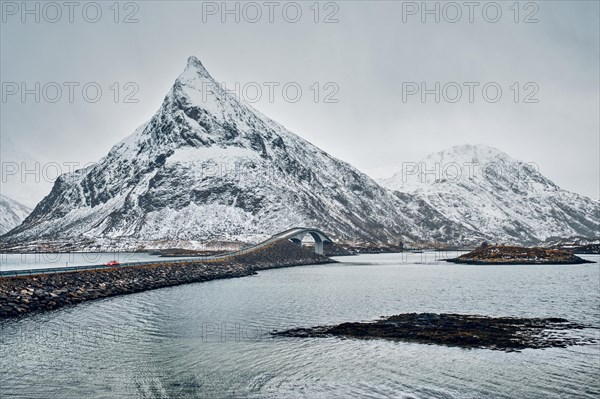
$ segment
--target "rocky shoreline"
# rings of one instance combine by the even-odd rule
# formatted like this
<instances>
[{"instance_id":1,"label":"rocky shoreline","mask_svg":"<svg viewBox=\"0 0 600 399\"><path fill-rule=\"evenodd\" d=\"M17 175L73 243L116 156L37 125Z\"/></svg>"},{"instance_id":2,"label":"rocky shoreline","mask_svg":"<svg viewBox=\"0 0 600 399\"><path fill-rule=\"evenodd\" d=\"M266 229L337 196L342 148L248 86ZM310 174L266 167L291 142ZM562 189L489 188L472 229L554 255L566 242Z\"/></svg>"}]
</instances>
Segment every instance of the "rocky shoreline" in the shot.
<instances>
[{"instance_id":1,"label":"rocky shoreline","mask_svg":"<svg viewBox=\"0 0 600 399\"><path fill-rule=\"evenodd\" d=\"M468 253L452 259L446 259L447 262L463 264L484 265L532 264L575 264L594 263L594 262L578 257L568 250L537 248L532 248L512 246L492 246L482 245L482 246Z\"/></svg>"},{"instance_id":2,"label":"rocky shoreline","mask_svg":"<svg viewBox=\"0 0 600 399\"><path fill-rule=\"evenodd\" d=\"M580 330L589 327L560 318L544 318L491 317L474 315L421 313L409 313L396 315L371 322L348 322L333 326L321 326L273 332L272 336L306 338L343 337L361 339L384 339L429 344L508 351L517 351L529 348L536 349L586 344L590 340L567 335L566 330Z\"/></svg>"},{"instance_id":3,"label":"rocky shoreline","mask_svg":"<svg viewBox=\"0 0 600 399\"><path fill-rule=\"evenodd\" d=\"M178 264L159 263L151 265L41 275L0 278L0 319L14 317L29 313L50 310L87 301L177 285L253 275L259 270L304 265L334 263L335 261L323 255L319 255L308 249L297 246L288 241L279 241L251 253L212 261L192 261L188 263Z\"/></svg>"}]
</instances>

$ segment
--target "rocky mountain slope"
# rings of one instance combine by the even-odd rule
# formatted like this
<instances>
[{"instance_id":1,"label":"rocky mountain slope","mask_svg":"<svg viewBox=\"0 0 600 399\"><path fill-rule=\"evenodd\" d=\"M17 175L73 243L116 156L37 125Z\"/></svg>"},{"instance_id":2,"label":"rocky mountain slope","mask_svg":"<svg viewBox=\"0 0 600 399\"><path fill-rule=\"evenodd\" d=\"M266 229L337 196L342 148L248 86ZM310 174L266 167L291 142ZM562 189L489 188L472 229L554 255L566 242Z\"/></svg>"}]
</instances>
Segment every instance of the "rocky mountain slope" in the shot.
<instances>
[{"instance_id":1,"label":"rocky mountain slope","mask_svg":"<svg viewBox=\"0 0 600 399\"><path fill-rule=\"evenodd\" d=\"M24 205L12 199L0 194L0 234L4 234L13 228L17 226L31 213L31 209Z\"/></svg>"},{"instance_id":2,"label":"rocky mountain slope","mask_svg":"<svg viewBox=\"0 0 600 399\"><path fill-rule=\"evenodd\" d=\"M430 155L417 164L405 164L403 171L388 179L379 180L383 186L398 193L415 197L437 210L446 218L489 237L496 242L531 244L557 237L569 237L580 236L598 239L600 235L600 202L562 189L539 173L535 165L521 162L494 148L482 145L461 145Z\"/></svg>"},{"instance_id":3,"label":"rocky mountain slope","mask_svg":"<svg viewBox=\"0 0 600 399\"><path fill-rule=\"evenodd\" d=\"M479 236L461 223L448 220L425 201L410 196L393 194L347 163L334 158L226 92L209 74L198 59L190 57L183 73L178 77L157 113L131 135L112 148L108 155L92 166L58 178L50 194L41 201L24 223L2 239L4 246L37 241L129 239L138 240L229 240L256 241L294 226L309 226L321 229L334 238L357 241L393 242L406 241L481 241Z\"/></svg>"}]
</instances>

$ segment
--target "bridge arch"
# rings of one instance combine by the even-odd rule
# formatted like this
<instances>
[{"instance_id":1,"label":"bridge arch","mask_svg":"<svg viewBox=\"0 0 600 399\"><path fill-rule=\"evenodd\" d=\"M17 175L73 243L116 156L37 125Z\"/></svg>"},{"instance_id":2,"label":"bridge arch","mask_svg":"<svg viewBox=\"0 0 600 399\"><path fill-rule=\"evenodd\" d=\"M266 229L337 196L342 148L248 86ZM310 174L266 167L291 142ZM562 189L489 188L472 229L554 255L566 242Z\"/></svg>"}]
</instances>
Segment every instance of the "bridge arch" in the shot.
<instances>
[{"instance_id":1,"label":"bridge arch","mask_svg":"<svg viewBox=\"0 0 600 399\"><path fill-rule=\"evenodd\" d=\"M286 238L296 245L300 246L302 245L302 241L307 234L313 238L315 242L315 253L322 255L324 251L324 244L333 242L326 234L321 231L316 229L304 228L297 228L291 230L286 234Z\"/></svg>"}]
</instances>

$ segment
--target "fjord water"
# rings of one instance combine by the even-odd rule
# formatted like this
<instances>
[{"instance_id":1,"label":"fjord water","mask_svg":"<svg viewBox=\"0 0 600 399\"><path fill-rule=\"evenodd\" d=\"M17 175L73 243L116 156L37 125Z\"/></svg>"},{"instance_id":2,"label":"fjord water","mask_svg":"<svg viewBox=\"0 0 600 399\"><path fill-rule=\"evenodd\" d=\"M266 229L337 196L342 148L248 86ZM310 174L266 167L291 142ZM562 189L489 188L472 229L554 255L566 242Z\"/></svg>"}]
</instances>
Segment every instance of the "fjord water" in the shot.
<instances>
[{"instance_id":1,"label":"fjord water","mask_svg":"<svg viewBox=\"0 0 600 399\"><path fill-rule=\"evenodd\" d=\"M600 264L540 266L469 266L444 263L436 253L419 254L386 254L336 258L343 263L262 271L254 276L179 286L106 299L13 320L0 321L0 390L2 398L262 398L385 398L389 397L424 398L508 398L599 397L600 348L599 344L517 352L507 352L377 340L274 338L269 335L270 330L372 319L407 312L465 313L495 316L560 317L596 327L571 333L599 339L600 315ZM585 256L597 262L599 256Z\"/></svg>"}]
</instances>

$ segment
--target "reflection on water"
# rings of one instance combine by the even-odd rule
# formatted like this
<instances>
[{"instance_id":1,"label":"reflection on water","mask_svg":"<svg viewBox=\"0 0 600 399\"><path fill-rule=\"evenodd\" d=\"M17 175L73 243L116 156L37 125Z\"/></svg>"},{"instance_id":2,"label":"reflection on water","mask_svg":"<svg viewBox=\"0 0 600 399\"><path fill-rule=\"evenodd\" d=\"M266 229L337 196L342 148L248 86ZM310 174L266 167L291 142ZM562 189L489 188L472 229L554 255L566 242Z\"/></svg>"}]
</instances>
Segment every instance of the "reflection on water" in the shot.
<instances>
[{"instance_id":1,"label":"reflection on water","mask_svg":"<svg viewBox=\"0 0 600 399\"><path fill-rule=\"evenodd\" d=\"M173 398L216 397L289 398L408 397L467 398L498 397L502 398L597 397L600 393L597 376L600 371L600 346L594 345L526 351L515 353L374 340L273 338L268 333L274 329L376 319L381 316L407 312L468 313L495 316L561 317L600 328L600 264L552 266L467 266L436 261L434 252L431 258L421 260L422 254L393 254L340 257L341 264L299 267L264 271L255 276L173 287L98 301L0 323L0 385L3 397L45 398ZM598 328L574 333L600 338ZM586 257L598 261L598 256Z\"/></svg>"}]
</instances>

